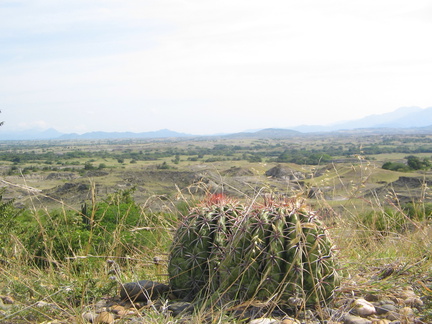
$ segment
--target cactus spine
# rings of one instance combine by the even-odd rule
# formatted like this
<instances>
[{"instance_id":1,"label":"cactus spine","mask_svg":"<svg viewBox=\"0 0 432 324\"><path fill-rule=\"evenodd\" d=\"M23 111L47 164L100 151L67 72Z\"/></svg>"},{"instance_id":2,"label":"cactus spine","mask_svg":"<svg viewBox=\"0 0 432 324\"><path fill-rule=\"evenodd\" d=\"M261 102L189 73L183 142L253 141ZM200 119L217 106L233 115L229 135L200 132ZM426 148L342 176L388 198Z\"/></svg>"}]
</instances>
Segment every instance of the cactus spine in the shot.
<instances>
[{"instance_id":1,"label":"cactus spine","mask_svg":"<svg viewBox=\"0 0 432 324\"><path fill-rule=\"evenodd\" d=\"M301 201L282 202L247 208L239 204L222 202L193 209L183 220L176 232L171 250L168 268L171 287L178 297L192 299L198 296L219 296L220 300L236 300L243 301L255 298L263 300L276 297L281 298L298 297L303 299L307 305L330 299L338 282L332 244L324 227L316 218L315 214L307 209Z\"/></svg>"}]
</instances>

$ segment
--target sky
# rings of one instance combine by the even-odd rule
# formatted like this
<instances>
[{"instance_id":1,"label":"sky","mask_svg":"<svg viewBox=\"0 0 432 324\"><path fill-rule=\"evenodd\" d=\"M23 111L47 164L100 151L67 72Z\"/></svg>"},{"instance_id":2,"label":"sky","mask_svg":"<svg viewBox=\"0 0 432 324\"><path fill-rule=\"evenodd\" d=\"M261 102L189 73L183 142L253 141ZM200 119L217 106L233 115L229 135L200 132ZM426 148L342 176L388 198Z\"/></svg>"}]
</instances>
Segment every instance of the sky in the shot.
<instances>
[{"instance_id":1,"label":"sky","mask_svg":"<svg viewBox=\"0 0 432 324\"><path fill-rule=\"evenodd\" d=\"M393 111L400 107L413 106L424 108L432 106L432 2L428 0L301 0L212 0L0 0L0 121L6 122L0 129L4 132L37 128L42 130L52 128L64 133L81 133L93 131L121 131L142 132L166 129L191 134L215 134L273 127L284 128L301 125L325 125Z\"/></svg>"}]
</instances>

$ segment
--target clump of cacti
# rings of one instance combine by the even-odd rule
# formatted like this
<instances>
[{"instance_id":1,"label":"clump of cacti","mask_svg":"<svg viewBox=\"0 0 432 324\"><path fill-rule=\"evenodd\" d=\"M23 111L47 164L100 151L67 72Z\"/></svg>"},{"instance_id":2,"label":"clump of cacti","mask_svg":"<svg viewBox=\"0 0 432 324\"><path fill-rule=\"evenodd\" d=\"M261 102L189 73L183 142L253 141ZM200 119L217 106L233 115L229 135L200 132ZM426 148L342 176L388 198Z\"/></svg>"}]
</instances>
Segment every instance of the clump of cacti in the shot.
<instances>
[{"instance_id":1,"label":"clump of cacti","mask_svg":"<svg viewBox=\"0 0 432 324\"><path fill-rule=\"evenodd\" d=\"M193 209L185 216L177 230L171 249L168 269L172 291L180 298L192 299L196 297L215 296L221 301L234 300L243 301L253 299L261 300L299 298L306 304L313 304L330 299L338 282L332 243L324 227L313 212L308 209L301 200L268 201L262 205L245 206L219 197L212 198L207 203Z\"/></svg>"}]
</instances>

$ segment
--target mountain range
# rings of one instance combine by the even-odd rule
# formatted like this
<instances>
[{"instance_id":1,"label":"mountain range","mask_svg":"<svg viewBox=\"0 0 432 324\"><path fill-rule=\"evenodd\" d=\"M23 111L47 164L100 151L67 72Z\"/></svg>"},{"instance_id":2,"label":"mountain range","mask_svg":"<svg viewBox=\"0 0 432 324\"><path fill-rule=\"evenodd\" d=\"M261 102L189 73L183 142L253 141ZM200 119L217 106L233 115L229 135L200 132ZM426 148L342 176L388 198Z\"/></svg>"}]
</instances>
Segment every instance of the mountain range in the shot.
<instances>
[{"instance_id":1,"label":"mountain range","mask_svg":"<svg viewBox=\"0 0 432 324\"><path fill-rule=\"evenodd\" d=\"M326 126L320 125L304 125L282 129L271 128L224 135L212 135L215 136L224 136L232 138L279 138L305 135L311 133L374 133L378 134L399 133L432 133L432 106L424 109L417 107L402 107L392 112L374 115L370 115L360 119L341 122ZM5 132L0 127L0 140L64 140L95 139L115 139L138 138L144 139L169 138L200 137L200 135L186 134L164 129L156 131L136 133L130 132L90 132L82 134L70 133L72 134L63 134L54 129L50 129L42 131L35 130L31 130L11 132Z\"/></svg>"},{"instance_id":2,"label":"mountain range","mask_svg":"<svg viewBox=\"0 0 432 324\"><path fill-rule=\"evenodd\" d=\"M302 132L323 132L349 130L371 128L375 129L382 128L392 129L403 128L416 128L430 126L432 125L432 107L424 109L417 107L402 107L394 111L387 113L370 115L360 119L342 122L339 122L329 126L321 126L317 125L313 126L309 125L305 125L291 128L292 130L296 130Z\"/></svg>"}]
</instances>

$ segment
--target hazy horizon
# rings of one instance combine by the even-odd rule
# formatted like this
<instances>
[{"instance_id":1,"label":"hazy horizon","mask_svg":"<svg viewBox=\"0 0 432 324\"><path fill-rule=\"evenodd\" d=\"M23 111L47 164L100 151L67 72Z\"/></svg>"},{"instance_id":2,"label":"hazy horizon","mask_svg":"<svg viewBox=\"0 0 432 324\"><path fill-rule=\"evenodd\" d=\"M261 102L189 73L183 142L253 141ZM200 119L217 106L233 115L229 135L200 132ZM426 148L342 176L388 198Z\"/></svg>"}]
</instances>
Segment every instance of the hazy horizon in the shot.
<instances>
[{"instance_id":1,"label":"hazy horizon","mask_svg":"<svg viewBox=\"0 0 432 324\"><path fill-rule=\"evenodd\" d=\"M0 121L5 121L0 131L5 132L30 129L55 129L62 133L82 133L95 131L118 132L148 132L164 129L191 134L233 133L252 129L273 128L287 128L303 125L327 125L393 111L401 107L415 106L425 108L432 106L432 45L429 40L432 23L432 4L425 0L410 2L399 0L332 1L307 0L300 2L277 1L265 2L251 0L207 2L192 0L130 1L73 1L36 0L17 2L0 2Z\"/></svg>"}]
</instances>

